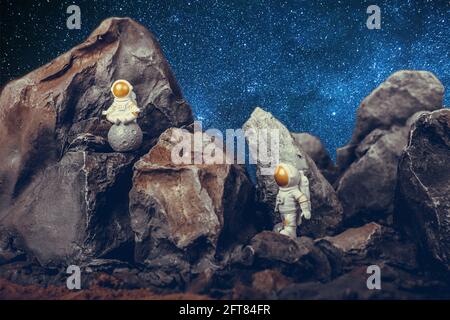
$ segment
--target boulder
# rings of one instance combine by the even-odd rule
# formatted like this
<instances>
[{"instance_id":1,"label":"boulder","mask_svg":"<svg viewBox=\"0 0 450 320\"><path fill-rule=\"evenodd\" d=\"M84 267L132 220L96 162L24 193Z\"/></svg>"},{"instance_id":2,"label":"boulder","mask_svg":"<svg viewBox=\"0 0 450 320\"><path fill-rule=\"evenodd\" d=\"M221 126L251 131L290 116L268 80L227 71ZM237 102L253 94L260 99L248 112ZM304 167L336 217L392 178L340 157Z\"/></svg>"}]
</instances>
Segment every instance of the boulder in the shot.
<instances>
[{"instance_id":1,"label":"boulder","mask_svg":"<svg viewBox=\"0 0 450 320\"><path fill-rule=\"evenodd\" d=\"M408 145L401 157L398 167L398 180L396 192L394 220L396 226L405 231L414 239L418 241L425 256L431 257L446 269L450 271L450 109L442 109L433 112L421 115L414 124L409 135Z\"/></svg>"},{"instance_id":2,"label":"boulder","mask_svg":"<svg viewBox=\"0 0 450 320\"><path fill-rule=\"evenodd\" d=\"M9 82L0 92L0 156L3 160L0 166L0 216L7 211L7 208L31 181L38 172L55 163L61 158L63 152L79 134L88 133L105 138L110 125L102 119L101 112L111 105L113 98L109 88L116 79L124 78L133 84L139 106L143 111L138 120L144 134L144 142L138 153L146 153L158 136L169 127L176 127L191 123L193 119L191 109L182 96L181 91L156 39L147 29L129 18L111 18L104 21L84 42L40 68L16 80Z\"/></svg>"},{"instance_id":3,"label":"boulder","mask_svg":"<svg viewBox=\"0 0 450 320\"><path fill-rule=\"evenodd\" d=\"M356 159L355 150L361 141L370 133L376 129L388 130L394 125L403 126L410 117L415 113L421 111L432 111L442 107L444 88L442 84L432 73L425 71L417 71L403 70L394 73L368 96L362 102L357 111L357 118L355 127L350 142L345 146L337 150L337 163L341 172L348 168Z\"/></svg>"},{"instance_id":4,"label":"boulder","mask_svg":"<svg viewBox=\"0 0 450 320\"><path fill-rule=\"evenodd\" d=\"M173 137L192 137L192 134L182 129L170 128L163 133L155 146L134 165L133 187L130 193L130 206L131 224L135 234L136 248L136 260L149 265L165 256L172 256L185 264L182 268L193 268L214 261L214 257L232 248L234 244L248 240L252 235L255 222L254 214L251 208L254 197L253 187L242 166L231 164L202 164L187 163L175 164L171 157L172 150L180 140Z\"/></svg>"},{"instance_id":5,"label":"boulder","mask_svg":"<svg viewBox=\"0 0 450 320\"><path fill-rule=\"evenodd\" d=\"M384 233L383 227L376 223L372 222L361 227L348 229L338 235L331 237L326 237L316 240L316 244L320 247L324 247L329 244L339 250L344 258L351 261L354 264L362 261L370 256L373 252L373 251L378 249L383 237Z\"/></svg>"},{"instance_id":6,"label":"boulder","mask_svg":"<svg viewBox=\"0 0 450 320\"><path fill-rule=\"evenodd\" d=\"M334 233L341 223L342 217L342 207L333 188L321 173L314 162L310 157L299 145L285 126L275 118L272 114L257 107L243 126L245 132L252 131L258 134L262 130L278 130L279 136L279 161L292 164L298 169L304 171L309 180L310 188L312 211L312 218L301 225L300 230L300 234L312 237L317 237ZM280 219L273 212L278 187L273 177L273 174L267 175L262 174L262 169L268 166L258 156L256 167L256 174L258 201L263 204L263 207L272 214L272 222L275 223ZM272 144L268 143L269 154L271 154L270 148Z\"/></svg>"},{"instance_id":7,"label":"boulder","mask_svg":"<svg viewBox=\"0 0 450 320\"><path fill-rule=\"evenodd\" d=\"M363 265L363 266L387 264L391 266L396 267L413 272L417 272L418 267L416 246L407 239L404 239L392 229L374 222L355 228L350 228L335 236L331 237L326 237L315 240L315 245L322 250L328 258L332 267L333 275L337 276L358 266Z\"/></svg>"},{"instance_id":8,"label":"boulder","mask_svg":"<svg viewBox=\"0 0 450 320\"><path fill-rule=\"evenodd\" d=\"M359 224L373 220L386 219L393 210L395 187L397 179L397 164L403 149L406 146L409 130L408 126L399 127L395 126L390 130L385 130L377 129L371 132L360 144L356 149L359 159L352 163L339 180L337 184L337 193L344 209L345 222L349 224Z\"/></svg>"},{"instance_id":9,"label":"boulder","mask_svg":"<svg viewBox=\"0 0 450 320\"><path fill-rule=\"evenodd\" d=\"M293 138L301 148L315 163L322 173L331 184L333 183L336 177L337 173L337 169L324 146L318 137L316 137L308 133L292 133Z\"/></svg>"},{"instance_id":10,"label":"boulder","mask_svg":"<svg viewBox=\"0 0 450 320\"><path fill-rule=\"evenodd\" d=\"M338 164L341 175L339 179L335 184L338 196L344 209L344 224L351 225L360 225L374 220L390 224L393 207L398 161L403 150L406 145L411 123L422 113L442 107L443 91L443 86L435 76L428 72L420 71L400 71L395 73L363 100L357 112L357 119L352 138L348 145L337 151Z\"/></svg>"},{"instance_id":11,"label":"boulder","mask_svg":"<svg viewBox=\"0 0 450 320\"><path fill-rule=\"evenodd\" d=\"M58 163L41 171L16 199L15 203L0 221L0 225L9 232L2 233L2 237L8 237L2 241L14 245L13 252L23 248L28 255L36 257L42 265L77 264L92 258L113 255L115 250L122 248L132 241L132 236L127 207L129 190L131 182L131 163L134 157L130 154L112 153L96 153L84 151L67 152ZM9 255L12 248L8 248Z\"/></svg>"},{"instance_id":12,"label":"boulder","mask_svg":"<svg viewBox=\"0 0 450 320\"><path fill-rule=\"evenodd\" d=\"M260 270L269 269L274 269L278 270L288 277L290 277L298 281L303 281L307 279L314 279L322 281L327 281L331 276L331 268L327 258L323 252L314 245L314 241L310 238L304 237L293 239L275 232L267 231L263 231L251 239L249 246L254 254L254 260L253 267Z\"/></svg>"}]
</instances>

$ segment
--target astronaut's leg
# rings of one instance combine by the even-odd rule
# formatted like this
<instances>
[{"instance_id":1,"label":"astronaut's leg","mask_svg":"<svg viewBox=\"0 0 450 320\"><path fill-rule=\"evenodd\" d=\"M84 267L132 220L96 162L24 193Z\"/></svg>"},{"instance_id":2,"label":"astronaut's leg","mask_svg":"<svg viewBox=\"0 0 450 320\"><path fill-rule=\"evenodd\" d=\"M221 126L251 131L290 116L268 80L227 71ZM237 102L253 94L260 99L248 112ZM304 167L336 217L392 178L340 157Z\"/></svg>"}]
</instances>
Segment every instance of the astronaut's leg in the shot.
<instances>
[{"instance_id":1,"label":"astronaut's leg","mask_svg":"<svg viewBox=\"0 0 450 320\"><path fill-rule=\"evenodd\" d=\"M292 238L296 238L297 236L296 231L297 225L296 220L297 222L297 215L296 211L290 211L292 212L287 212L283 214L282 215L284 228L279 232L282 234L288 236Z\"/></svg>"}]
</instances>

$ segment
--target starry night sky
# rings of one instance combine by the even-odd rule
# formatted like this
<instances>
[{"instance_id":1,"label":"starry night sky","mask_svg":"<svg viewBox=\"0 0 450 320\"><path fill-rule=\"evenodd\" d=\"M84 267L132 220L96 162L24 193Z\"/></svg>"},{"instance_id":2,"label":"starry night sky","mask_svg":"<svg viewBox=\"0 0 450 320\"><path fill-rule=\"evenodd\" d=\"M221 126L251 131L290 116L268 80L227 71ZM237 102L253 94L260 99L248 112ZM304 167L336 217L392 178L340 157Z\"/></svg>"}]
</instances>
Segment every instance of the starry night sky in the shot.
<instances>
[{"instance_id":1,"label":"starry night sky","mask_svg":"<svg viewBox=\"0 0 450 320\"><path fill-rule=\"evenodd\" d=\"M203 128L213 127L221 129L241 127L257 104L270 111L293 131L305 131L320 136L333 157L335 149L348 141L354 126L355 111L362 99L394 71L402 69L422 69L434 72L446 88L450 87L450 1L391 1L349 1L218 0L85 1L35 1L1 0L0 46L0 86L46 63L85 39L103 19L112 16L129 16L149 28L157 37L197 118L203 121ZM81 6L82 30L67 30L66 25L66 7L72 3ZM366 26L366 9L371 3L381 7L381 30L368 30ZM445 103L450 104L450 95L447 89Z\"/></svg>"}]
</instances>

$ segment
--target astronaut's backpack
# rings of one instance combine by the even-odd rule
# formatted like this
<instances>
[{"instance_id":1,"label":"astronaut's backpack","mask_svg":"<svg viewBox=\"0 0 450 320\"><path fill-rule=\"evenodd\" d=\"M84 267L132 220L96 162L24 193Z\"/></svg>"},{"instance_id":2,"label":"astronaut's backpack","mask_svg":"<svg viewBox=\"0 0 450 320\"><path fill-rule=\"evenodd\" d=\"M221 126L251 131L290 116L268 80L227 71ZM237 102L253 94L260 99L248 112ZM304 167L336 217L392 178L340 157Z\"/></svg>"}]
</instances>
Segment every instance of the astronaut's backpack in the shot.
<instances>
[{"instance_id":1,"label":"astronaut's backpack","mask_svg":"<svg viewBox=\"0 0 450 320\"><path fill-rule=\"evenodd\" d=\"M308 200L308 205L310 213L311 211L311 201L310 194L309 181L305 174L303 170L300 170L300 191L305 195Z\"/></svg>"}]
</instances>

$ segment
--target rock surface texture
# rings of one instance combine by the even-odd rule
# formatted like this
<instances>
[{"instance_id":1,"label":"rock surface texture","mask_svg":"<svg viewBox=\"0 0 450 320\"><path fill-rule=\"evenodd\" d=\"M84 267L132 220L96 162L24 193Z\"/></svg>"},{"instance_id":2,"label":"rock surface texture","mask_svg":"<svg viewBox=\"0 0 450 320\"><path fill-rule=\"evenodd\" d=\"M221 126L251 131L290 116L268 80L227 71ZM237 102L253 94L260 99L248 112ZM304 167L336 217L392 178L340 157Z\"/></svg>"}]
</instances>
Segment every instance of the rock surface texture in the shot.
<instances>
[{"instance_id":1,"label":"rock surface texture","mask_svg":"<svg viewBox=\"0 0 450 320\"><path fill-rule=\"evenodd\" d=\"M408 145L401 157L399 164L399 175L396 193L396 209L394 218L397 225L411 234L412 238L419 241L424 252L430 255L445 268L450 270L450 109L442 109L421 116L414 124L410 134Z\"/></svg>"},{"instance_id":2,"label":"rock surface texture","mask_svg":"<svg viewBox=\"0 0 450 320\"><path fill-rule=\"evenodd\" d=\"M202 260L213 261L215 255L228 248L234 243L245 241L246 233L256 221L251 210L254 195L253 187L242 166L231 164L193 164L194 156L191 164L179 164L175 165L171 157L172 151L177 142L173 137L181 137L182 129L172 128L164 132L155 146L134 165L133 187L130 193L130 212L132 225L136 241L136 260L150 264L166 256L171 256L185 262L173 268L197 265L201 269ZM185 134L192 138L194 136L186 131Z\"/></svg>"}]
</instances>

